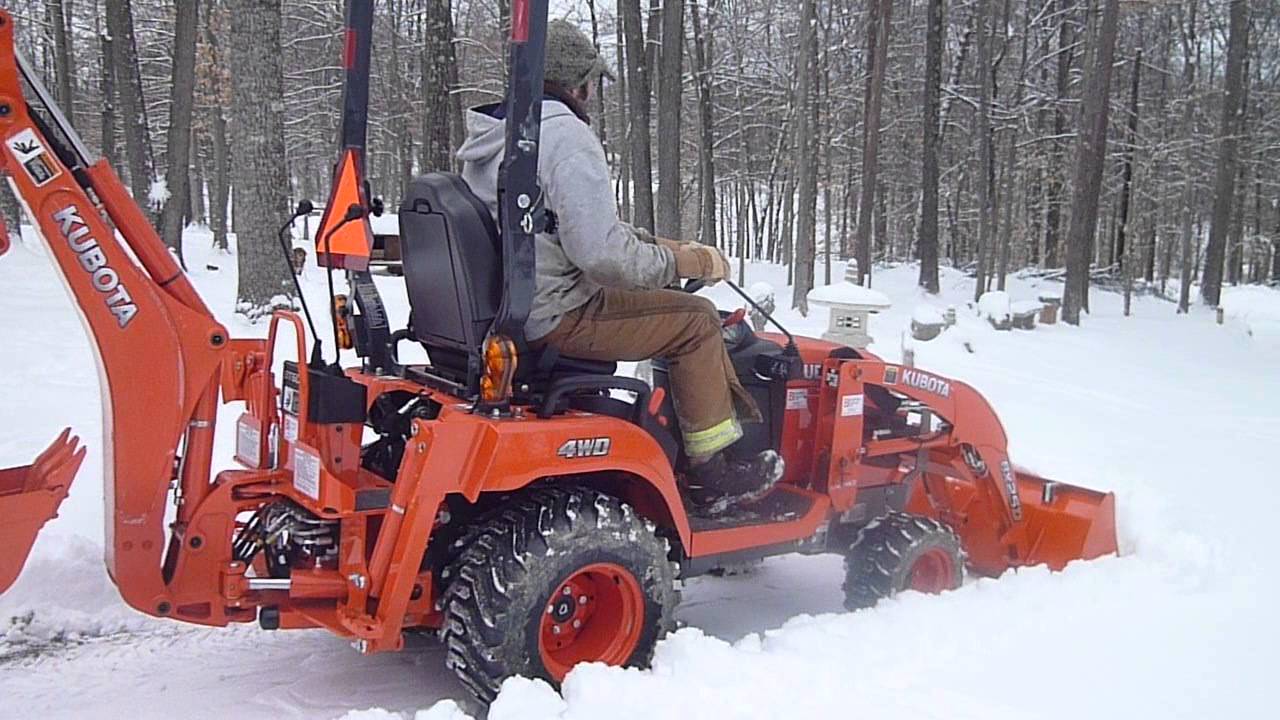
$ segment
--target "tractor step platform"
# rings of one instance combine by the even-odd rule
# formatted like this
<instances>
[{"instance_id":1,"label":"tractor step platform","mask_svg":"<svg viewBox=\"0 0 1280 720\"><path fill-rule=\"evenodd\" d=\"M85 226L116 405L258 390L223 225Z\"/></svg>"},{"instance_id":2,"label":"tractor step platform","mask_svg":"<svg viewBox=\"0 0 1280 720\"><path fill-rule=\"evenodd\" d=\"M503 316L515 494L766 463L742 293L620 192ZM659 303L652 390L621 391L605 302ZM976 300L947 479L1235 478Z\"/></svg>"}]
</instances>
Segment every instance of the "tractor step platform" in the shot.
<instances>
[{"instance_id":1,"label":"tractor step platform","mask_svg":"<svg viewBox=\"0 0 1280 720\"><path fill-rule=\"evenodd\" d=\"M724 512L711 516L690 515L691 528L696 532L721 530L791 521L801 518L812 508L814 500L810 495L797 493L790 486L779 486L763 498L751 503L738 506L733 506Z\"/></svg>"},{"instance_id":2,"label":"tractor step platform","mask_svg":"<svg viewBox=\"0 0 1280 720\"><path fill-rule=\"evenodd\" d=\"M829 520L830 500L828 496L790 485L780 485L761 500L714 517L691 516L689 520L692 532L691 561L687 568L688 574L698 574L725 562L733 562L796 551L806 543L820 536L819 529Z\"/></svg>"}]
</instances>

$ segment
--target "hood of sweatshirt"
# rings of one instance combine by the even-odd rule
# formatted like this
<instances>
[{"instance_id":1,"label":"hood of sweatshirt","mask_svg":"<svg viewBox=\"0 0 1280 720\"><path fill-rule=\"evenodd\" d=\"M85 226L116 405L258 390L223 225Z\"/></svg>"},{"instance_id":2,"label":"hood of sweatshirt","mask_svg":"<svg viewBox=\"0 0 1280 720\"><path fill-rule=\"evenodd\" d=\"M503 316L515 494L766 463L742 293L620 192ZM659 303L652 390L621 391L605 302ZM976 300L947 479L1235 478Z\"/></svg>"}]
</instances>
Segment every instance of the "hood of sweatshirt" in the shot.
<instances>
[{"instance_id":1,"label":"hood of sweatshirt","mask_svg":"<svg viewBox=\"0 0 1280 720\"><path fill-rule=\"evenodd\" d=\"M505 142L505 120L501 117L502 105L487 105L467 110L465 117L466 138L457 152L457 159L463 162L484 163L500 158L504 150ZM576 119L572 111L562 102L552 99L544 99L542 106L542 124L560 121L565 117Z\"/></svg>"}]
</instances>

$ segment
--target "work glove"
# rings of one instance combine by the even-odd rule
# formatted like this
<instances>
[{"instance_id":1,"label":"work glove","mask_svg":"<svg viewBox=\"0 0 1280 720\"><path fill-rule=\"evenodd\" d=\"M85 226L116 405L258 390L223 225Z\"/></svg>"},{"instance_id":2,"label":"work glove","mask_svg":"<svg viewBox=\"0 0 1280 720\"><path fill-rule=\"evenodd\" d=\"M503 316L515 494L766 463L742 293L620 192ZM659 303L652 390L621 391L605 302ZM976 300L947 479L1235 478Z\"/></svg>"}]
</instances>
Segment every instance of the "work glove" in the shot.
<instances>
[{"instance_id":1,"label":"work glove","mask_svg":"<svg viewBox=\"0 0 1280 720\"><path fill-rule=\"evenodd\" d=\"M728 261L718 248L695 243L677 244L673 247L664 243L675 255L677 277L685 279L701 279L708 285L712 285L728 277L730 270Z\"/></svg>"}]
</instances>

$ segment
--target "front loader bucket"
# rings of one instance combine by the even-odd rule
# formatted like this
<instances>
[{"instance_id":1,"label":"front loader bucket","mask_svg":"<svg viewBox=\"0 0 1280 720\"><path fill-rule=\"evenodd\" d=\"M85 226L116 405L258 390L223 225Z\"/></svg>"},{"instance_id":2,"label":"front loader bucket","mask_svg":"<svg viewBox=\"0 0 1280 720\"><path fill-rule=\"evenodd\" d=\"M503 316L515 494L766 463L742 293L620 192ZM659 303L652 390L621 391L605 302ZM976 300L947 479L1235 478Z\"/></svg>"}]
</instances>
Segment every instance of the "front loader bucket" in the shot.
<instances>
[{"instance_id":1,"label":"front loader bucket","mask_svg":"<svg viewBox=\"0 0 1280 720\"><path fill-rule=\"evenodd\" d=\"M31 465L0 470L0 594L13 584L25 563L38 533L46 522L55 517L85 456L85 450L67 428Z\"/></svg>"},{"instance_id":2,"label":"front loader bucket","mask_svg":"<svg viewBox=\"0 0 1280 720\"><path fill-rule=\"evenodd\" d=\"M1058 571L1073 560L1090 559L1118 552L1115 521L1115 498L1113 493L1104 493L1046 479L1018 468L1015 473L1023 521L1021 531L1025 533L1022 546L1028 550L1020 564L1032 565L1044 564Z\"/></svg>"}]
</instances>

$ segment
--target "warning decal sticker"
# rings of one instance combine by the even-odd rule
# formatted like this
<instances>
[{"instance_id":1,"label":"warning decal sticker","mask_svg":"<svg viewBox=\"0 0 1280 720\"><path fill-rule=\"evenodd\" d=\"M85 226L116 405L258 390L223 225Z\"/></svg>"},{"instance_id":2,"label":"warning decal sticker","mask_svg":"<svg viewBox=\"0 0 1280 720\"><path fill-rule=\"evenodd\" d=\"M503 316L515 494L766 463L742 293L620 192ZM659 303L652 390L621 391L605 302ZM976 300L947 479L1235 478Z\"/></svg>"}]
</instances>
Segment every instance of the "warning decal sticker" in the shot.
<instances>
[{"instance_id":1,"label":"warning decal sticker","mask_svg":"<svg viewBox=\"0 0 1280 720\"><path fill-rule=\"evenodd\" d=\"M14 156L20 166L22 166L37 187L44 185L58 176L60 171L56 169L56 164L50 160L46 149L37 137L33 130L27 128L10 137L6 143L9 150Z\"/></svg>"},{"instance_id":2,"label":"warning decal sticker","mask_svg":"<svg viewBox=\"0 0 1280 720\"><path fill-rule=\"evenodd\" d=\"M860 416L863 414L864 400L864 394L854 394L852 395L846 395L841 398L841 417Z\"/></svg>"},{"instance_id":3,"label":"warning decal sticker","mask_svg":"<svg viewBox=\"0 0 1280 720\"><path fill-rule=\"evenodd\" d=\"M785 410L808 409L808 404L807 391L802 388L800 389L787 389Z\"/></svg>"}]
</instances>

